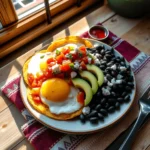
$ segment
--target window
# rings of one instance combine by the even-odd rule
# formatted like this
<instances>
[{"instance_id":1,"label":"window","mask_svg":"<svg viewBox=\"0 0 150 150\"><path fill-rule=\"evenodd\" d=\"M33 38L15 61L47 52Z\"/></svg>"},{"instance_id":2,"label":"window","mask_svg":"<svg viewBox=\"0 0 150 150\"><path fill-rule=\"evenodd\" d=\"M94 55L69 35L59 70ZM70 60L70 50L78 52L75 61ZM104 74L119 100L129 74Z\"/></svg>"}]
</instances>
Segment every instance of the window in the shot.
<instances>
[{"instance_id":1,"label":"window","mask_svg":"<svg viewBox=\"0 0 150 150\"><path fill-rule=\"evenodd\" d=\"M39 10L43 8L44 8L44 0L12 0L13 2L13 4L14 6L19 19L21 19L33 13L34 13ZM56 2L61 1L59 0L49 0L49 3L50 5L55 3Z\"/></svg>"},{"instance_id":2,"label":"window","mask_svg":"<svg viewBox=\"0 0 150 150\"><path fill-rule=\"evenodd\" d=\"M93 0L95 1L87 0L49 0L52 22L51 24L47 24L46 19L46 12L44 6L44 0L0 0L0 48L0 58L15 50L28 42L42 34L47 31L53 28L59 24L75 15L95 3L101 1L99 0ZM81 6L80 7L76 6L81 2Z\"/></svg>"}]
</instances>

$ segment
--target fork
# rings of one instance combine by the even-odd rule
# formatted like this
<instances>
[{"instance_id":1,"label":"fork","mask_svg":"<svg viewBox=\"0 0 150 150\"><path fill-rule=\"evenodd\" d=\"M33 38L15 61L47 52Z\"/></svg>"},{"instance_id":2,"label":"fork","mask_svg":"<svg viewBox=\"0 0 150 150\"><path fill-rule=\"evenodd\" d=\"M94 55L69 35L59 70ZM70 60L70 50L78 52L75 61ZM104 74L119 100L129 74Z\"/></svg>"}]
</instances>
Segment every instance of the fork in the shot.
<instances>
[{"instance_id":1,"label":"fork","mask_svg":"<svg viewBox=\"0 0 150 150\"><path fill-rule=\"evenodd\" d=\"M119 149L120 150L130 150L132 145L132 143L137 132L140 128L143 123L150 113L150 100L149 102L150 98L150 86L143 95L142 97L139 101L140 109L138 117L132 129L131 130L131 131L123 143Z\"/></svg>"}]
</instances>

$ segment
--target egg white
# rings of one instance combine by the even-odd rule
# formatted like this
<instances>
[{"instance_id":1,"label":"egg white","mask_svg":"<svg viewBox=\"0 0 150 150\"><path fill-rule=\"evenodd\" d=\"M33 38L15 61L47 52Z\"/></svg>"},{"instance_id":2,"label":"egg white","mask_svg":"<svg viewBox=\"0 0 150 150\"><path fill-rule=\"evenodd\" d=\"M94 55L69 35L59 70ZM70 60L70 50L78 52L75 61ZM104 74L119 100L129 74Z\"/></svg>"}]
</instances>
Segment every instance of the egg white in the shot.
<instances>
[{"instance_id":1,"label":"egg white","mask_svg":"<svg viewBox=\"0 0 150 150\"><path fill-rule=\"evenodd\" d=\"M70 93L67 98L67 99L62 102L54 102L50 100L48 100L44 97L42 95L40 91L40 96L43 103L47 105L49 108L50 112L58 115L63 113L68 114L75 112L81 108L82 107L82 103L81 105L77 100L77 95L79 91L77 88L73 87L71 87L70 92ZM60 92L62 92L61 90Z\"/></svg>"},{"instance_id":2,"label":"egg white","mask_svg":"<svg viewBox=\"0 0 150 150\"><path fill-rule=\"evenodd\" d=\"M49 56L53 54L51 52L48 52L44 53L38 53L33 56L30 61L28 65L28 73L32 73L35 77L37 73L41 73L42 72L40 68L40 63L44 61L48 61L46 60L51 57Z\"/></svg>"}]
</instances>

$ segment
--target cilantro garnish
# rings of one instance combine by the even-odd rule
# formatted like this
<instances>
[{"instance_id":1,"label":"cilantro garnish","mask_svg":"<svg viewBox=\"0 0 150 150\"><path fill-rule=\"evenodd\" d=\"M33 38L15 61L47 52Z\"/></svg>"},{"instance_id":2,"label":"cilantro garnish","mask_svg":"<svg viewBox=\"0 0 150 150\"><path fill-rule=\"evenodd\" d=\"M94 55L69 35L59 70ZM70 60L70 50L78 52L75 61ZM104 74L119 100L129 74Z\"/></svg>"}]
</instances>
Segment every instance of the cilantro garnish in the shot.
<instances>
[{"instance_id":1,"label":"cilantro garnish","mask_svg":"<svg viewBox=\"0 0 150 150\"><path fill-rule=\"evenodd\" d=\"M56 51L56 55L60 55L60 52L57 48Z\"/></svg>"},{"instance_id":2,"label":"cilantro garnish","mask_svg":"<svg viewBox=\"0 0 150 150\"><path fill-rule=\"evenodd\" d=\"M43 57L44 59L44 55L43 55L39 57L42 59Z\"/></svg>"},{"instance_id":3,"label":"cilantro garnish","mask_svg":"<svg viewBox=\"0 0 150 150\"><path fill-rule=\"evenodd\" d=\"M72 54L69 53L68 55L67 53L65 57L71 59L72 59Z\"/></svg>"}]
</instances>

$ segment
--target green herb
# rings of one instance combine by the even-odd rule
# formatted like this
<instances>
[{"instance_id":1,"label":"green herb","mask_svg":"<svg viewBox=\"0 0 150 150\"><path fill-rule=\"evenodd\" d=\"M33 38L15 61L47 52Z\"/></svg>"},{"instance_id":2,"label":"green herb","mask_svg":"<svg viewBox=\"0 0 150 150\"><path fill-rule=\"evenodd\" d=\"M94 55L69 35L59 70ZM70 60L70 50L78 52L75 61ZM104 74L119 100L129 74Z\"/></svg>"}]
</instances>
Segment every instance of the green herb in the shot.
<instances>
[{"instance_id":1,"label":"green herb","mask_svg":"<svg viewBox=\"0 0 150 150\"><path fill-rule=\"evenodd\" d=\"M82 58L83 55L80 51L79 53L79 57Z\"/></svg>"},{"instance_id":2,"label":"green herb","mask_svg":"<svg viewBox=\"0 0 150 150\"><path fill-rule=\"evenodd\" d=\"M71 59L72 59L72 54L69 53L68 55L67 53L65 57Z\"/></svg>"},{"instance_id":3,"label":"green herb","mask_svg":"<svg viewBox=\"0 0 150 150\"><path fill-rule=\"evenodd\" d=\"M72 63L68 65L71 67L69 68L74 69L74 64Z\"/></svg>"},{"instance_id":4,"label":"green herb","mask_svg":"<svg viewBox=\"0 0 150 150\"><path fill-rule=\"evenodd\" d=\"M56 55L60 55L60 52L57 48L56 51Z\"/></svg>"},{"instance_id":5,"label":"green herb","mask_svg":"<svg viewBox=\"0 0 150 150\"><path fill-rule=\"evenodd\" d=\"M39 57L42 59L43 57L44 59L44 55L43 55Z\"/></svg>"}]
</instances>

